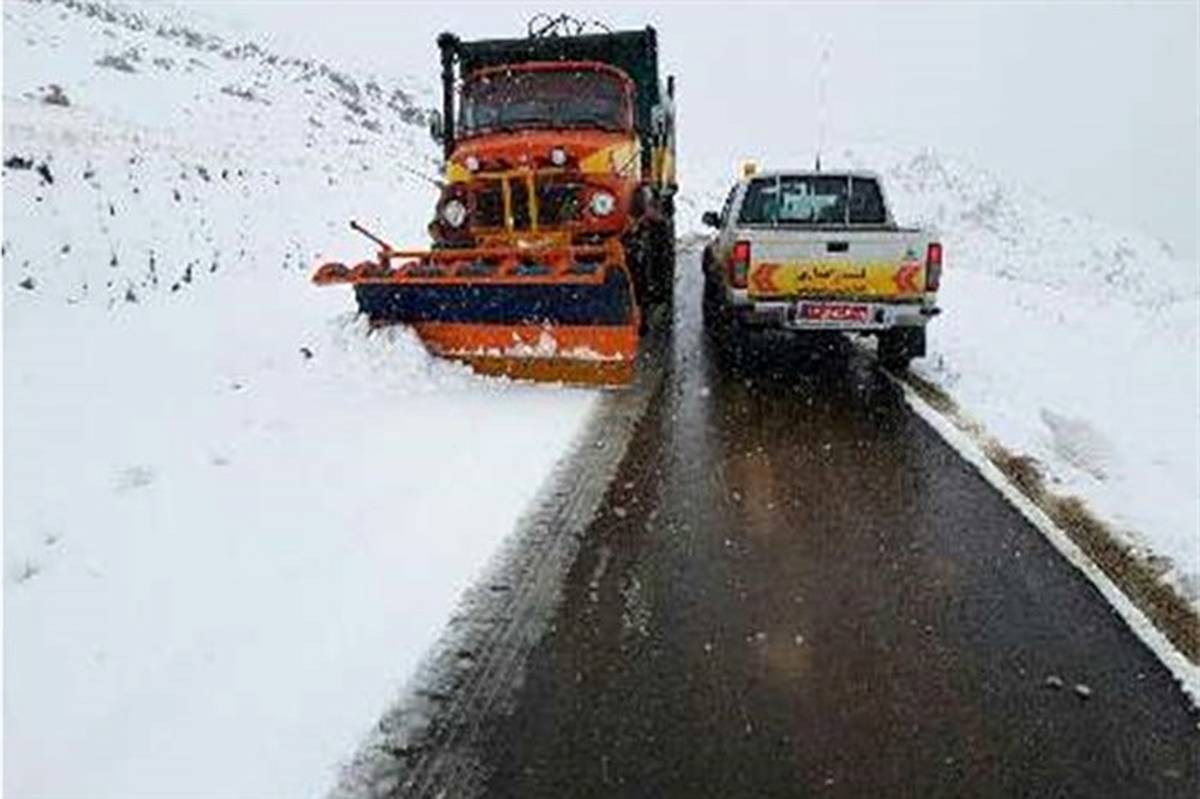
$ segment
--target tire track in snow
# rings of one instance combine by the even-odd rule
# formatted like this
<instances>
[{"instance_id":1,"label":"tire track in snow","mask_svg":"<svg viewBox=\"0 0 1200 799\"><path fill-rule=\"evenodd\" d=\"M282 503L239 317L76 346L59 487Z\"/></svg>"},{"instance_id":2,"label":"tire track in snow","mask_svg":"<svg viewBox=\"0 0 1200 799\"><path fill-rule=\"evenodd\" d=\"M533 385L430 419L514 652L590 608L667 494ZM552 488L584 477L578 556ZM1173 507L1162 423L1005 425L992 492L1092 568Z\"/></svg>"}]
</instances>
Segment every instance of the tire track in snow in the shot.
<instances>
[{"instance_id":1,"label":"tire track in snow","mask_svg":"<svg viewBox=\"0 0 1200 799\"><path fill-rule=\"evenodd\" d=\"M479 793L486 778L472 751L481 722L512 701L529 654L542 637L560 599L563 580L578 552L579 542L599 508L644 412L661 388L669 332L654 331L645 337L633 385L628 390L605 393L566 457L557 466L532 507L477 583L465 593L460 607L395 706L384 714L372 736L342 771L333 797L434 796L471 796Z\"/></svg>"}]
</instances>

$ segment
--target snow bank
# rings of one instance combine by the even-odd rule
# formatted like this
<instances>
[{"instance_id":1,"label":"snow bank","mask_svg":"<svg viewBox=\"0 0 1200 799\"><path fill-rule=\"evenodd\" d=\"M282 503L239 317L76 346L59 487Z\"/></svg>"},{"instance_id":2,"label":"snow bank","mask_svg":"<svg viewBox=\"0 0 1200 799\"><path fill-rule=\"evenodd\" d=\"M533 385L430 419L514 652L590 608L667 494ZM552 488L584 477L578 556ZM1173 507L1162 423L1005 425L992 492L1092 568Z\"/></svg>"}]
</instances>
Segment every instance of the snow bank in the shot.
<instances>
[{"instance_id":1,"label":"snow bank","mask_svg":"<svg viewBox=\"0 0 1200 799\"><path fill-rule=\"evenodd\" d=\"M1151 238L1056 209L1020 187L1007 186L980 171L925 152L894 166L889 173L897 207L906 217L922 220L940 230L949 255L942 302L948 311L935 323L931 356L916 365L916 373L941 385L1009 448L1031 455L1046 465L1058 492L1080 496L1146 556L1161 562L1182 592L1200 609L1200 476L1198 472L1200 348L1200 285L1195 264L1177 259L1166 245Z\"/></svg>"},{"instance_id":2,"label":"snow bank","mask_svg":"<svg viewBox=\"0 0 1200 799\"><path fill-rule=\"evenodd\" d=\"M311 287L309 270L321 257L370 255L370 246L344 228L352 215L402 241L423 240L433 190L423 178L435 155L406 89L309 61L283 59L256 45L233 46L178 23L93 5L5 5L5 117L4 192L5 500L5 791L14 796L312 795L326 788L440 631L458 596L508 532L588 413L594 393L481 380L457 365L435 360L404 330L371 335L353 315L348 291Z\"/></svg>"},{"instance_id":3,"label":"snow bank","mask_svg":"<svg viewBox=\"0 0 1200 799\"><path fill-rule=\"evenodd\" d=\"M1047 468L1053 490L1080 496L1145 556L1160 563L1169 578L1200 610L1200 503L1197 455L1200 450L1200 373L1200 288L1196 264L1180 260L1162 242L1053 207L1032 192L935 152L901 153L870 146L846 151L832 165L881 170L898 220L935 228L946 247L946 268L940 300L944 313L930 325L929 356L914 363L913 371L943 388L1008 448L1035 457ZM689 170L682 166L691 179L681 204L694 231L702 210L718 208L733 180L735 164L701 164Z\"/></svg>"},{"instance_id":4,"label":"snow bank","mask_svg":"<svg viewBox=\"0 0 1200 799\"><path fill-rule=\"evenodd\" d=\"M436 154L423 131L425 87L403 85L208 35L162 9L133 14L99 2L5 5L3 302L5 362L5 790L16 796L304 795L325 789L436 636L459 593L494 551L586 415L596 394L479 380L458 366L434 360L403 330L370 336L352 316L346 290L311 288L308 269L324 257L351 258L371 249L345 226L352 216L402 242L424 240ZM1006 444L1044 460L1064 492L1081 494L1147 550L1174 562L1174 576L1193 598L1200 597L1197 495L1197 295L1195 265L1179 263L1160 244L1052 209L1028 193L944 158L857 153L845 159L886 170L899 216L936 223L947 246L944 313L932 328L932 354L914 368L944 387ZM700 210L720 205L734 165L690 165L684 160L680 231L697 230Z\"/></svg>"}]
</instances>

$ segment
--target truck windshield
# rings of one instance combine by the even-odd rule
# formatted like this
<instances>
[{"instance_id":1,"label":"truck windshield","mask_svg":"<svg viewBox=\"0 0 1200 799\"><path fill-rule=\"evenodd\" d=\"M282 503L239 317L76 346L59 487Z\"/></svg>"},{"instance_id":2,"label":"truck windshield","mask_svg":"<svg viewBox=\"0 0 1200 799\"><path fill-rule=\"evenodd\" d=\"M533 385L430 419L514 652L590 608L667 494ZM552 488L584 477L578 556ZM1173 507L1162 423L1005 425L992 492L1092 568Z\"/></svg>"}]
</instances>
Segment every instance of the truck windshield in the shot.
<instances>
[{"instance_id":1,"label":"truck windshield","mask_svg":"<svg viewBox=\"0 0 1200 799\"><path fill-rule=\"evenodd\" d=\"M886 213L877 181L870 178L813 175L809 176L787 176L753 179L748 186L738 219L739 224L792 225L882 225L886 223Z\"/></svg>"},{"instance_id":2,"label":"truck windshield","mask_svg":"<svg viewBox=\"0 0 1200 799\"><path fill-rule=\"evenodd\" d=\"M615 76L594 70L517 70L491 73L468 80L463 86L460 125L463 136L495 130L547 127L578 127L626 130L629 124L629 104L624 84Z\"/></svg>"}]
</instances>

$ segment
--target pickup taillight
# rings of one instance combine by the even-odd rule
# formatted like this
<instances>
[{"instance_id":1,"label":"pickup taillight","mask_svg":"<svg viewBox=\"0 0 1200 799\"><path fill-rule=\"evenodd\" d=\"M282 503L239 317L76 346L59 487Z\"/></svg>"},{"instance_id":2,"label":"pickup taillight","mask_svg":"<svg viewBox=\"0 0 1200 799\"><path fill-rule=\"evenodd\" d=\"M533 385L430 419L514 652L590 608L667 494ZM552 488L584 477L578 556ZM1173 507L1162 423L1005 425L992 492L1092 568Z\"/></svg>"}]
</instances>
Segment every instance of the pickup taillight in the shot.
<instances>
[{"instance_id":1,"label":"pickup taillight","mask_svg":"<svg viewBox=\"0 0 1200 799\"><path fill-rule=\"evenodd\" d=\"M750 241L737 241L733 247L728 267L730 283L735 288L745 288L748 284L748 275L750 263Z\"/></svg>"},{"instance_id":2,"label":"pickup taillight","mask_svg":"<svg viewBox=\"0 0 1200 799\"><path fill-rule=\"evenodd\" d=\"M926 263L926 291L931 292L935 292L939 290L942 268L942 259L943 253L941 244L937 242L933 242L928 245Z\"/></svg>"}]
</instances>

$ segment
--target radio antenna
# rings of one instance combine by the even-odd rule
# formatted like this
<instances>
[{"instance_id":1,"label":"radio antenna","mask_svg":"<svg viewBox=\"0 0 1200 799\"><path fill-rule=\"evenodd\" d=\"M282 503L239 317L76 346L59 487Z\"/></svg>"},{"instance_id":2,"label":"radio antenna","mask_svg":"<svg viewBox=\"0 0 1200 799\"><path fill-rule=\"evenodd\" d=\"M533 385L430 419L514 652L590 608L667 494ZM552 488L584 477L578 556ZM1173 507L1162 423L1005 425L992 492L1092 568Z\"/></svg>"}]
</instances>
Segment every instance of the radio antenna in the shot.
<instances>
[{"instance_id":1,"label":"radio antenna","mask_svg":"<svg viewBox=\"0 0 1200 799\"><path fill-rule=\"evenodd\" d=\"M827 87L832 35L825 35L822 42L820 59L818 67L818 115L817 147L815 162L815 171L819 172L821 168L821 154L824 149L827 119Z\"/></svg>"}]
</instances>

